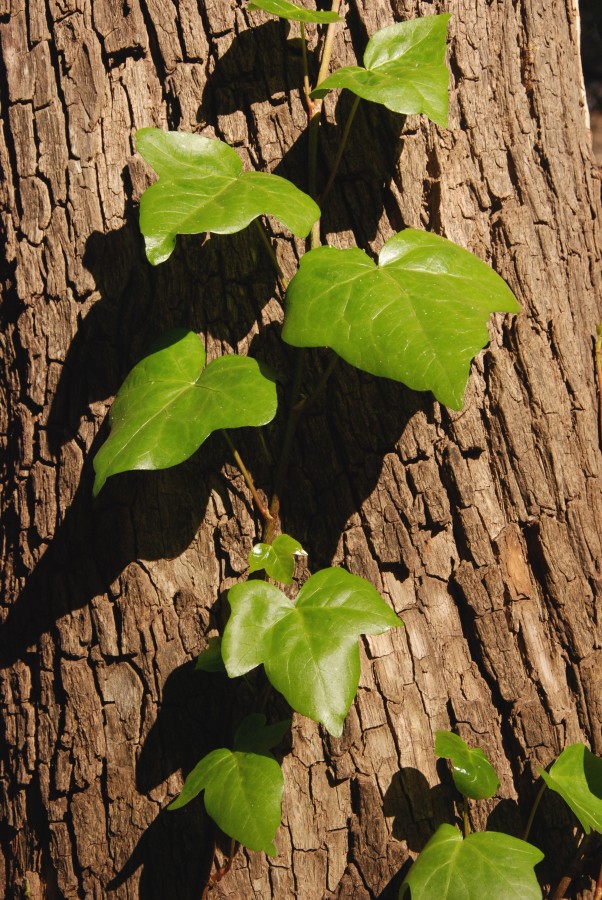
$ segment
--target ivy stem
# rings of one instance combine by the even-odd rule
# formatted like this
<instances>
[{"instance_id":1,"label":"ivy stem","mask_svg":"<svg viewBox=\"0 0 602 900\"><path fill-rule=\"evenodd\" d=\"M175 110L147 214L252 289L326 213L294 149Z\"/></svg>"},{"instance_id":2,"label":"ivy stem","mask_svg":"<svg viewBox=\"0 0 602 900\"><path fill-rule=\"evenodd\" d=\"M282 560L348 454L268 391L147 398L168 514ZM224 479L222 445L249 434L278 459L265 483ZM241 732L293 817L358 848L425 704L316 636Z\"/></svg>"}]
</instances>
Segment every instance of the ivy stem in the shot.
<instances>
[{"instance_id":1,"label":"ivy stem","mask_svg":"<svg viewBox=\"0 0 602 900\"><path fill-rule=\"evenodd\" d=\"M353 104L346 122L337 153L337 155L329 176L327 183L320 197L320 206L324 203L332 187L337 174L349 137L352 124L362 99L357 95L354 99Z\"/></svg>"},{"instance_id":2,"label":"ivy stem","mask_svg":"<svg viewBox=\"0 0 602 900\"><path fill-rule=\"evenodd\" d=\"M598 440L602 448L602 321L598 326L596 330L597 336L595 345L596 363L596 380L598 383Z\"/></svg>"},{"instance_id":3,"label":"ivy stem","mask_svg":"<svg viewBox=\"0 0 602 900\"><path fill-rule=\"evenodd\" d=\"M303 87L305 100L308 111L312 110L310 105L314 102L310 99L311 87L309 77L309 73L307 49L307 43L304 23L300 22L301 34L302 59L303 67Z\"/></svg>"},{"instance_id":4,"label":"ivy stem","mask_svg":"<svg viewBox=\"0 0 602 900\"><path fill-rule=\"evenodd\" d=\"M273 267L276 272L281 283L283 291L286 291L288 284L271 243L264 224L259 218L254 220L263 244L266 249L272 263Z\"/></svg>"},{"instance_id":5,"label":"ivy stem","mask_svg":"<svg viewBox=\"0 0 602 900\"><path fill-rule=\"evenodd\" d=\"M266 519L266 525L263 537L264 543L271 544L274 538L276 526L279 518L280 503L285 484L290 459L294 442L295 431L301 414L295 410L300 392L305 354L302 348L297 354L288 418L281 452L276 473L273 492L269 508L269 519Z\"/></svg>"},{"instance_id":6,"label":"ivy stem","mask_svg":"<svg viewBox=\"0 0 602 900\"><path fill-rule=\"evenodd\" d=\"M326 79L331 60L336 27L339 23L335 22L328 25L322 55L321 63L316 84L316 88ZM333 0L331 7L331 11L338 14L340 9L342 0Z\"/></svg>"},{"instance_id":7,"label":"ivy stem","mask_svg":"<svg viewBox=\"0 0 602 900\"><path fill-rule=\"evenodd\" d=\"M265 521L269 522L271 518L270 513L261 500L256 489L251 475L244 463L239 453L231 439L229 433L224 429L222 429L223 436L231 451L235 461L251 493L258 510Z\"/></svg>"},{"instance_id":8,"label":"ivy stem","mask_svg":"<svg viewBox=\"0 0 602 900\"><path fill-rule=\"evenodd\" d=\"M310 119L309 130L309 193L315 200L317 196L317 161L318 139L321 118L322 104L322 99L313 100L308 97L308 110ZM327 28L318 75L316 83L316 88L327 78L331 60L336 27L338 23L330 23ZM310 238L310 246L313 250L320 245L320 219L312 227ZM331 7L332 12L338 13L341 5L342 0L333 0Z\"/></svg>"},{"instance_id":9,"label":"ivy stem","mask_svg":"<svg viewBox=\"0 0 602 900\"><path fill-rule=\"evenodd\" d=\"M309 396L298 401L294 408L298 415L306 413L315 403L323 392L333 371L336 367L340 358L334 353L333 353L318 382L315 388Z\"/></svg>"},{"instance_id":10,"label":"ivy stem","mask_svg":"<svg viewBox=\"0 0 602 900\"><path fill-rule=\"evenodd\" d=\"M289 413L282 448L275 478L273 494L270 503L263 538L264 542L270 544L273 540L279 517L281 499L285 484L297 425L305 406L299 403L305 355L304 349L300 349L297 354L290 400ZM308 157L309 193L315 200L317 193L317 173L318 141L322 100L312 100L309 95L310 90L304 26L301 30L304 61L304 86L309 118L309 150ZM316 86L320 84L327 76L332 54L336 23L330 23L327 29ZM313 226L310 237L310 249L320 246L320 219ZM338 13L343 0L332 0L332 11Z\"/></svg>"},{"instance_id":11,"label":"ivy stem","mask_svg":"<svg viewBox=\"0 0 602 900\"><path fill-rule=\"evenodd\" d=\"M471 832L471 828L469 818L469 814L468 797L464 795L463 800L462 814L463 826L463 835L465 839Z\"/></svg>"},{"instance_id":12,"label":"ivy stem","mask_svg":"<svg viewBox=\"0 0 602 900\"><path fill-rule=\"evenodd\" d=\"M212 879L213 883L217 883L231 870L236 848L236 842L234 838L231 838L230 843L228 857L225 865L216 871Z\"/></svg>"},{"instance_id":13,"label":"ivy stem","mask_svg":"<svg viewBox=\"0 0 602 900\"><path fill-rule=\"evenodd\" d=\"M533 803L525 829L523 835L523 840L528 842L529 835L532 827L536 812L546 788L546 783L543 782Z\"/></svg>"}]
</instances>

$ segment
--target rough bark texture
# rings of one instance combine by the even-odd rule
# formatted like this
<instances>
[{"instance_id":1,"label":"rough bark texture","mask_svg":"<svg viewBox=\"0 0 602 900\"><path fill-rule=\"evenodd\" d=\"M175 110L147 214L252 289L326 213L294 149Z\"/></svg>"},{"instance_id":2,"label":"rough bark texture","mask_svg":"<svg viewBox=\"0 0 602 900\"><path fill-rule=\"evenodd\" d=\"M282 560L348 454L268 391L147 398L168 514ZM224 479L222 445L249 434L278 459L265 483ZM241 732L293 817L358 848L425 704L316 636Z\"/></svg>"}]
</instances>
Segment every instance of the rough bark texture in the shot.
<instances>
[{"instance_id":1,"label":"rough bark texture","mask_svg":"<svg viewBox=\"0 0 602 900\"><path fill-rule=\"evenodd\" d=\"M242 576L258 527L248 495L221 442L212 438L194 460L170 472L116 476L93 505L90 460L104 436L109 400L151 339L170 325L188 325L206 336L209 355L250 349L289 375L292 351L280 345L274 278L254 229L230 238L180 240L173 260L154 270L144 261L135 204L152 176L133 149L134 129L150 125L214 133L236 146L248 166L284 173L303 185L306 118L299 92L300 56L284 25L227 0L0 0L1 208L3 231L1 367L3 656L1 672L0 895L7 897L199 898L212 842L201 804L177 814L163 812L186 771L209 749L228 739L232 723L252 701L244 685L231 697L218 677L192 672L193 660L223 619L222 592ZM308 547L312 571L331 561L371 580L404 618L406 629L364 643L361 687L341 740L330 740L314 723L296 716L284 767L287 787L278 859L242 852L212 898L360 898L393 896L402 865L453 812L452 794L440 781L432 751L434 729L451 727L489 753L499 768L502 803L483 804L475 819L519 831L532 795L533 775L569 743L583 740L602 753L601 547L602 502L593 342L600 308L600 185L592 159L579 60L577 0L452 0L444 4L409 0L350 0L347 33L338 34L335 51L338 64L360 59L368 34L401 18L450 10L451 117L448 131L364 105L323 225L330 242L346 247L352 239L375 250L402 225L432 229L475 251L505 277L521 301L521 316L492 322L490 347L475 362L463 412L453 414L422 396L339 365L323 401L306 419L293 460L283 524ZM534 835L550 853L549 878L555 878L569 851L571 818L550 798L541 811L554 825ZM259 484L269 492L271 473L251 430L239 440ZM335 120L343 120L351 101L328 98L323 166L336 148ZM287 238L279 251L290 274L303 247ZM268 438L277 447L279 425Z\"/></svg>"}]
</instances>

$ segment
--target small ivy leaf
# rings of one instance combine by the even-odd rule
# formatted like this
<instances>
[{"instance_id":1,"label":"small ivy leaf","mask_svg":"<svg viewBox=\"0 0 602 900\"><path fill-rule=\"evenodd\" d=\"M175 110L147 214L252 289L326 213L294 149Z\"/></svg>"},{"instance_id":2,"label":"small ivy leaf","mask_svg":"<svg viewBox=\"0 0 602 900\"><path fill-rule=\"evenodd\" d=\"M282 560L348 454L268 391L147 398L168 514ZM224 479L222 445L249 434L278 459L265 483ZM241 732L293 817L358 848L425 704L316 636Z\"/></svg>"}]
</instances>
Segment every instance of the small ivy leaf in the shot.
<instances>
[{"instance_id":1,"label":"small ivy leaf","mask_svg":"<svg viewBox=\"0 0 602 900\"><path fill-rule=\"evenodd\" d=\"M268 576L281 583L290 584L293 580L295 555L307 555L298 541L286 534L282 534L275 538L271 545L262 543L255 544L248 557L250 572L265 570Z\"/></svg>"},{"instance_id":2,"label":"small ivy leaf","mask_svg":"<svg viewBox=\"0 0 602 900\"><path fill-rule=\"evenodd\" d=\"M447 28L450 14L441 14L395 24L376 32L369 41L364 56L364 67L352 66L341 68L324 80L310 95L314 98L321 98L331 89L346 88L361 98L381 104L394 112L405 114L425 114L438 125L447 127L449 73L445 64Z\"/></svg>"},{"instance_id":3,"label":"small ivy leaf","mask_svg":"<svg viewBox=\"0 0 602 900\"><path fill-rule=\"evenodd\" d=\"M295 710L323 724L333 736L341 736L345 717L357 692L360 670L358 639L359 634L378 634L403 624L370 583L341 569L331 568L312 575L301 589L295 604L274 586L262 581L249 581L233 586L228 594L232 612L224 633L222 646L223 658L230 677L241 676L262 663L270 681Z\"/></svg>"},{"instance_id":4,"label":"small ivy leaf","mask_svg":"<svg viewBox=\"0 0 602 900\"><path fill-rule=\"evenodd\" d=\"M281 820L281 810L284 782L280 766L271 754L237 751L222 748L213 751L203 758L190 773L178 798L169 805L168 809L175 810L184 806L204 790L206 811L222 831L251 850L263 851L272 856L277 856L277 851L273 841Z\"/></svg>"},{"instance_id":5,"label":"small ivy leaf","mask_svg":"<svg viewBox=\"0 0 602 900\"><path fill-rule=\"evenodd\" d=\"M542 893L533 869L543 858L543 853L530 844L509 835L497 832L482 832L471 834L464 840L457 828L444 823L437 830L415 861L401 887L399 895L400 900L411 890L411 900L458 900L508 900L511 896L524 900L541 900Z\"/></svg>"},{"instance_id":6,"label":"small ivy leaf","mask_svg":"<svg viewBox=\"0 0 602 900\"><path fill-rule=\"evenodd\" d=\"M313 23L324 24L338 22L343 20L337 13L326 11L322 12L304 9L287 0L254 0L248 4L248 10L261 10L284 19L297 21L305 23Z\"/></svg>"},{"instance_id":7,"label":"small ivy leaf","mask_svg":"<svg viewBox=\"0 0 602 900\"><path fill-rule=\"evenodd\" d=\"M251 358L232 355L220 357L205 367L205 352L202 342L194 332L177 329L166 334L150 353L137 364L127 377L114 400L109 417L111 428L110 434L94 459L95 479L93 493L97 495L108 477L121 472L140 469L157 470L173 466L189 458L214 430L262 425L272 420L277 409L277 393L273 375L257 361Z\"/></svg>"},{"instance_id":8,"label":"small ivy leaf","mask_svg":"<svg viewBox=\"0 0 602 900\"><path fill-rule=\"evenodd\" d=\"M221 653L221 645L222 639L219 635L209 638L208 646L200 653L195 666L195 670L198 670L215 673L219 672L222 673L226 672Z\"/></svg>"},{"instance_id":9,"label":"small ivy leaf","mask_svg":"<svg viewBox=\"0 0 602 900\"><path fill-rule=\"evenodd\" d=\"M487 323L491 312L517 313L519 309L516 299L501 277L474 255L442 237L413 229L407 229L390 238L382 247L378 266L362 251L356 248L343 250L326 246L311 250L302 257L299 270L288 286L283 339L294 346L305 347L328 346L349 363L369 373L399 381L418 391L430 390L440 402L454 409L461 409L472 358L489 342Z\"/></svg>"},{"instance_id":10,"label":"small ivy leaf","mask_svg":"<svg viewBox=\"0 0 602 900\"><path fill-rule=\"evenodd\" d=\"M548 787L559 794L564 799L578 819L587 835L592 829L602 834L602 758L596 756L584 745L579 743L567 747L556 759L549 772L540 769L539 772Z\"/></svg>"},{"instance_id":11,"label":"small ivy leaf","mask_svg":"<svg viewBox=\"0 0 602 900\"><path fill-rule=\"evenodd\" d=\"M291 725L290 718L266 727L266 717L262 714L251 714L244 719L237 730L234 741L234 749L240 751L271 755L269 751L279 744Z\"/></svg>"},{"instance_id":12,"label":"small ivy leaf","mask_svg":"<svg viewBox=\"0 0 602 900\"><path fill-rule=\"evenodd\" d=\"M465 742L457 735L449 731L436 731L435 736L435 753L438 757L442 757L450 760L452 764L452 777L457 790L464 796L474 799L486 799L494 796L500 784L497 774L481 748L469 749Z\"/></svg>"},{"instance_id":13,"label":"small ivy leaf","mask_svg":"<svg viewBox=\"0 0 602 900\"><path fill-rule=\"evenodd\" d=\"M264 214L273 216L298 237L306 237L320 214L319 208L313 200L284 178L264 172L242 172L242 164L237 152L222 141L180 132L167 132L153 128L143 128L136 133L136 148L160 178L144 192L140 202L140 227L145 239L147 257L154 266L168 259L174 248L177 234L195 234L203 232L230 234L244 229L251 221Z\"/></svg>"}]
</instances>

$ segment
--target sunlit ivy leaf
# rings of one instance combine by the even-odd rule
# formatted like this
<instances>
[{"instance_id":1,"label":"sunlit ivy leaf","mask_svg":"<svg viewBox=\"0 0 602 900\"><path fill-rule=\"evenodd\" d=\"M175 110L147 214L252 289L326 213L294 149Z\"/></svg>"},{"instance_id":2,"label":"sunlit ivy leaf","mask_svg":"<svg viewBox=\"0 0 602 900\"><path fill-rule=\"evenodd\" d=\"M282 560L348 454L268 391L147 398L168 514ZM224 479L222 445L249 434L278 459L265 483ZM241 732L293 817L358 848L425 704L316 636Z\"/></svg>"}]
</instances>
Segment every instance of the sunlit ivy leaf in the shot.
<instances>
[{"instance_id":1,"label":"sunlit ivy leaf","mask_svg":"<svg viewBox=\"0 0 602 900\"><path fill-rule=\"evenodd\" d=\"M435 736L435 755L449 759L452 764L452 777L457 790L464 796L474 799L486 799L494 796L500 783L496 773L482 749L478 748L469 749L465 742L457 735L448 731L436 731Z\"/></svg>"},{"instance_id":2,"label":"sunlit ivy leaf","mask_svg":"<svg viewBox=\"0 0 602 900\"><path fill-rule=\"evenodd\" d=\"M324 724L333 736L341 736L345 717L357 691L360 673L359 634L379 634L402 622L368 582L341 569L331 568L316 573L302 586L295 604L274 586L262 581L250 581L236 585L227 593L232 612L224 633L222 648L223 658L230 678L241 675L262 664L270 681L296 711Z\"/></svg>"},{"instance_id":3,"label":"sunlit ivy leaf","mask_svg":"<svg viewBox=\"0 0 602 900\"><path fill-rule=\"evenodd\" d=\"M136 469L155 470L171 467L189 458L213 431L217 429L264 425L275 416L277 405L276 385L270 373L252 358L230 355L217 358L205 368L205 351L202 343L194 332L178 329L165 335L152 351L133 368L118 393L110 411L111 434L94 458L95 479L94 494L98 494L108 477L117 473Z\"/></svg>"},{"instance_id":4,"label":"sunlit ivy leaf","mask_svg":"<svg viewBox=\"0 0 602 900\"><path fill-rule=\"evenodd\" d=\"M442 824L437 830L413 864L400 890L399 899L407 898L409 890L412 900L482 900L507 900L512 897L522 900L541 900L542 893L533 869L543 858L543 854L534 846L509 835L496 832L483 832L471 834L464 839L459 831L450 825Z\"/></svg>"},{"instance_id":5,"label":"sunlit ivy leaf","mask_svg":"<svg viewBox=\"0 0 602 900\"><path fill-rule=\"evenodd\" d=\"M265 570L270 577L279 582L288 584L292 583L294 570L294 555L306 555L300 543L288 535L282 534L275 538L271 545L262 543L255 544L248 557L250 572Z\"/></svg>"},{"instance_id":6,"label":"sunlit ivy leaf","mask_svg":"<svg viewBox=\"0 0 602 900\"><path fill-rule=\"evenodd\" d=\"M267 736L261 737L261 724L255 715L253 723L242 724L241 728L247 727L246 741L265 748L255 751L240 749L231 750L224 748L214 750L202 759L189 774L178 798L170 804L169 809L175 810L184 806L204 790L205 807L208 814L225 833L251 850L261 850L272 856L278 855L273 841L281 820L281 808L284 785L281 769L278 763L268 751L267 746L273 746L273 739L279 726L282 737L282 725L288 727L288 722L266 728Z\"/></svg>"},{"instance_id":7,"label":"sunlit ivy leaf","mask_svg":"<svg viewBox=\"0 0 602 900\"><path fill-rule=\"evenodd\" d=\"M549 788L561 795L579 820L586 834L593 830L602 833L602 758L595 756L584 744L575 744L566 748L558 757L549 772L540 769L540 774Z\"/></svg>"},{"instance_id":8,"label":"sunlit ivy leaf","mask_svg":"<svg viewBox=\"0 0 602 900\"><path fill-rule=\"evenodd\" d=\"M461 409L472 357L489 341L487 323L491 312L519 312L518 302L504 281L488 266L472 254L443 237L407 228L384 243L377 266L363 251L355 248L343 250L324 246L311 251L302 257L299 270L288 287L283 337L289 344L300 347L328 346L348 362L362 370L401 382L418 391L431 390L440 402L454 409Z\"/></svg>"},{"instance_id":9,"label":"sunlit ivy leaf","mask_svg":"<svg viewBox=\"0 0 602 900\"><path fill-rule=\"evenodd\" d=\"M242 172L242 163L236 151L220 140L179 132L168 132L152 128L143 128L136 133L136 148L160 178L144 192L140 202L140 227L145 239L147 258L155 265L165 261L173 251L177 234L195 234L203 232L230 234L242 230L254 219L264 214L272 215L297 236L306 237L321 211L312 199L283 177L261 172Z\"/></svg>"},{"instance_id":10,"label":"sunlit ivy leaf","mask_svg":"<svg viewBox=\"0 0 602 900\"><path fill-rule=\"evenodd\" d=\"M315 23L322 24L333 23L339 21L343 21L340 16L336 13L328 11L317 11L305 9L287 0L254 0L248 4L248 10L261 10L284 19L299 21L305 23Z\"/></svg>"},{"instance_id":11,"label":"sunlit ivy leaf","mask_svg":"<svg viewBox=\"0 0 602 900\"><path fill-rule=\"evenodd\" d=\"M425 114L438 125L447 126L449 73L445 64L447 25L451 15L443 14L395 24L376 32L369 41L364 56L364 67L352 66L341 68L324 80L312 94L314 98L322 97L331 89L346 88L361 98L381 104L395 112L405 114Z\"/></svg>"},{"instance_id":12,"label":"sunlit ivy leaf","mask_svg":"<svg viewBox=\"0 0 602 900\"><path fill-rule=\"evenodd\" d=\"M209 639L208 646L199 655L194 669L214 673L219 672L226 672L221 653L221 643L222 639L218 636L214 636Z\"/></svg>"}]
</instances>

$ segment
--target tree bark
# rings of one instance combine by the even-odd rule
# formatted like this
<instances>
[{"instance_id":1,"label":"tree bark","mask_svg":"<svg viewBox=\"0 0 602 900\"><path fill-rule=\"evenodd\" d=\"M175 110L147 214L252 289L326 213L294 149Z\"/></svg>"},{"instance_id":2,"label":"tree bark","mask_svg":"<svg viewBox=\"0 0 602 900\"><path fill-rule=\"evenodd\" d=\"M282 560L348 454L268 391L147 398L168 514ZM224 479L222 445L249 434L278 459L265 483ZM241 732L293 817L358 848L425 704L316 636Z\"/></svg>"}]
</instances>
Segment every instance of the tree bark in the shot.
<instances>
[{"instance_id":1,"label":"tree bark","mask_svg":"<svg viewBox=\"0 0 602 900\"><path fill-rule=\"evenodd\" d=\"M223 593L246 571L246 556L259 532L251 499L219 439L211 438L191 461L170 471L116 476L92 503L90 461L107 433L103 422L112 396L151 340L171 325L185 325L205 335L209 356L249 349L289 377L292 352L279 341L280 307L273 273L254 229L229 238L180 239L173 259L154 270L145 261L135 207L152 174L135 153L134 129L150 125L213 133L236 147L248 167L279 172L305 186L306 127L296 30L231 1L75 0L0 0L1 210L3 228L0 405L3 635L1 666L0 895L10 898L199 898L211 860L213 833L200 803L177 814L163 811L201 755L226 741L251 701L247 686L229 690L219 677L193 671L193 660L224 619ZM297 715L283 766L287 785L277 859L239 850L232 871L210 893L211 898L360 898L396 896L404 865L442 822L454 820L453 793L433 755L433 731L450 727L491 755L501 779L500 798L472 811L475 824L522 832L537 775L565 746L580 740L602 753L601 469L593 340L601 318L600 185L593 163L580 66L578 0L450 0L450 129L438 129L421 117L401 118L364 103L322 223L330 243L376 250L404 225L433 230L478 253L508 281L523 307L520 316L492 321L490 346L475 361L463 411L455 414L421 395L339 365L321 402L308 414L299 433L283 508L283 526L306 546L312 571L334 563L371 580L404 619L405 629L364 641L360 690L340 741ZM403 0L352 0L334 49L337 65L360 60L368 35L396 20L442 11L444 4ZM548 797L534 836L548 854L547 880L559 878L568 860L572 818ZM320 166L327 172L350 99L327 98ZM238 441L260 487L269 495L272 472L252 431ZM304 247L287 237L278 251L289 276ZM306 387L317 380L324 356L313 355ZM280 424L266 438L277 449Z\"/></svg>"}]
</instances>

